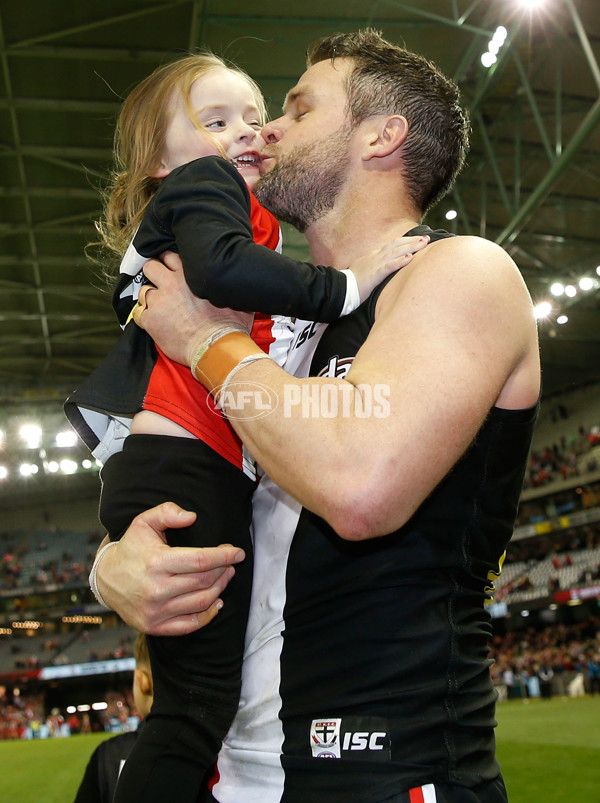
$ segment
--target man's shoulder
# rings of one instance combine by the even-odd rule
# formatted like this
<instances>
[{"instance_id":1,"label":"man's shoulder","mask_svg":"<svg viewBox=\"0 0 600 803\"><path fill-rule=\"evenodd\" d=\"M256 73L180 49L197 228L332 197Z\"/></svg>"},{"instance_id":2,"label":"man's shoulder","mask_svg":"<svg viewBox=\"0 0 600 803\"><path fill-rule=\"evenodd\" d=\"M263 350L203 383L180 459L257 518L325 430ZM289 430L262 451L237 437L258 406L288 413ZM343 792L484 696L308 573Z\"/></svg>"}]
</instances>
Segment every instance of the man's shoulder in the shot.
<instances>
[{"instance_id":1,"label":"man's shoulder","mask_svg":"<svg viewBox=\"0 0 600 803\"><path fill-rule=\"evenodd\" d=\"M481 237L469 235L432 237L429 245L415 256L409 265L396 274L390 284L390 290L402 290L409 287L422 286L432 292L441 284L447 284L446 290L450 292L461 282L480 284L483 279L502 284L507 280L521 275L518 268L507 252L498 245Z\"/></svg>"}]
</instances>

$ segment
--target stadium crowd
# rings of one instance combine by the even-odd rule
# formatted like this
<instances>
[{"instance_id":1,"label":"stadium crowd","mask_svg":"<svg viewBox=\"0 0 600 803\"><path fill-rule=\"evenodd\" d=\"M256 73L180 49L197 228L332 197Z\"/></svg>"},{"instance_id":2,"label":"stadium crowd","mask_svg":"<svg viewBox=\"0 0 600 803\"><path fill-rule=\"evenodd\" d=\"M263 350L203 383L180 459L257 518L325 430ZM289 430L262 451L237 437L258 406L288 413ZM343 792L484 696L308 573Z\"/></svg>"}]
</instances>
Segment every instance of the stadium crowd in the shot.
<instances>
[{"instance_id":1,"label":"stadium crowd","mask_svg":"<svg viewBox=\"0 0 600 803\"><path fill-rule=\"evenodd\" d=\"M491 648L492 665L491 671L501 699L519 697L540 697L548 699L554 695L575 697L590 694L600 693L600 617L596 616L579 623L568 625L563 624L551 625L540 630L532 627L493 637Z\"/></svg>"},{"instance_id":2,"label":"stadium crowd","mask_svg":"<svg viewBox=\"0 0 600 803\"><path fill-rule=\"evenodd\" d=\"M24 695L12 693L5 687L0 686L0 740L63 738L76 734L104 731L111 733L119 733L136 730L140 721L131 690L109 691L106 695L106 709L91 713L74 710L63 711L54 706L47 714L44 693Z\"/></svg>"}]
</instances>

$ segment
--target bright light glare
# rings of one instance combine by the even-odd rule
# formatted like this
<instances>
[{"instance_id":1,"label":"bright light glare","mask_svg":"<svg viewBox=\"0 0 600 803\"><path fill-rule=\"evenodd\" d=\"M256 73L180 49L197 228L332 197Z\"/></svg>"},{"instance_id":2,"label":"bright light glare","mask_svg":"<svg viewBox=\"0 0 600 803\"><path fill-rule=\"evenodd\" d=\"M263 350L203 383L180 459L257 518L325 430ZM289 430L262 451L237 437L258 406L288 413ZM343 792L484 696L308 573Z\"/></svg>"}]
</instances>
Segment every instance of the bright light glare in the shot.
<instances>
[{"instance_id":1,"label":"bright light glare","mask_svg":"<svg viewBox=\"0 0 600 803\"><path fill-rule=\"evenodd\" d=\"M576 296L577 294L577 290L575 286L571 285L567 285L565 288L565 294L569 297L571 298Z\"/></svg>"},{"instance_id":2,"label":"bright light glare","mask_svg":"<svg viewBox=\"0 0 600 803\"><path fill-rule=\"evenodd\" d=\"M59 470L59 466L57 462L55 461L50 461L47 465L47 470L51 473L55 473Z\"/></svg>"},{"instance_id":3,"label":"bright light glare","mask_svg":"<svg viewBox=\"0 0 600 803\"><path fill-rule=\"evenodd\" d=\"M534 9L540 7L544 4L545 0L519 0L522 6L527 9Z\"/></svg>"},{"instance_id":4,"label":"bright light glare","mask_svg":"<svg viewBox=\"0 0 600 803\"><path fill-rule=\"evenodd\" d=\"M579 286L582 291L589 291L593 289L595 282L591 277L582 277L579 281Z\"/></svg>"},{"instance_id":5,"label":"bright light glare","mask_svg":"<svg viewBox=\"0 0 600 803\"><path fill-rule=\"evenodd\" d=\"M538 304L534 307L534 312L535 318L539 320L539 319L548 317L552 311L552 306L549 302L545 301Z\"/></svg>"},{"instance_id":6,"label":"bright light glare","mask_svg":"<svg viewBox=\"0 0 600 803\"><path fill-rule=\"evenodd\" d=\"M28 448L38 448L41 441L42 431L40 427L33 424L21 426L20 435L26 443Z\"/></svg>"},{"instance_id":7,"label":"bright light glare","mask_svg":"<svg viewBox=\"0 0 600 803\"><path fill-rule=\"evenodd\" d=\"M87 459L84 459L81 464L84 469L90 469L92 466L93 465L91 460Z\"/></svg>"},{"instance_id":8,"label":"bright light glare","mask_svg":"<svg viewBox=\"0 0 600 803\"><path fill-rule=\"evenodd\" d=\"M600 264L598 267L597 265L596 271L597 275L599 275L600 277Z\"/></svg>"},{"instance_id":9,"label":"bright light glare","mask_svg":"<svg viewBox=\"0 0 600 803\"><path fill-rule=\"evenodd\" d=\"M20 464L19 471L22 476L27 477L37 473L38 471L38 466L35 464Z\"/></svg>"},{"instance_id":10,"label":"bright light glare","mask_svg":"<svg viewBox=\"0 0 600 803\"><path fill-rule=\"evenodd\" d=\"M569 319L568 320L568 316L563 314L563 315L558 316L556 320L557 324L563 325L567 323Z\"/></svg>"},{"instance_id":11,"label":"bright light glare","mask_svg":"<svg viewBox=\"0 0 600 803\"><path fill-rule=\"evenodd\" d=\"M4 466L0 466L0 480L5 479L8 477L8 469Z\"/></svg>"},{"instance_id":12,"label":"bright light glare","mask_svg":"<svg viewBox=\"0 0 600 803\"><path fill-rule=\"evenodd\" d=\"M448 220L452 220L456 219L458 215L457 211L453 209L449 209L445 214L445 218Z\"/></svg>"},{"instance_id":13,"label":"bright light glare","mask_svg":"<svg viewBox=\"0 0 600 803\"><path fill-rule=\"evenodd\" d=\"M554 296L558 296L562 295L565 291L564 285L559 282L555 282L550 286L550 291Z\"/></svg>"},{"instance_id":14,"label":"bright light glare","mask_svg":"<svg viewBox=\"0 0 600 803\"><path fill-rule=\"evenodd\" d=\"M497 60L496 56L492 53L488 51L484 52L481 57L481 62L484 67L488 68L492 66Z\"/></svg>"},{"instance_id":15,"label":"bright light glare","mask_svg":"<svg viewBox=\"0 0 600 803\"><path fill-rule=\"evenodd\" d=\"M69 459L64 459L60 461L60 469L62 473L67 474L72 474L76 472L78 467L77 462Z\"/></svg>"},{"instance_id":16,"label":"bright light glare","mask_svg":"<svg viewBox=\"0 0 600 803\"><path fill-rule=\"evenodd\" d=\"M502 45L506 39L507 35L507 29L503 26L498 26L494 34L492 41L495 41Z\"/></svg>"},{"instance_id":17,"label":"bright light glare","mask_svg":"<svg viewBox=\"0 0 600 803\"><path fill-rule=\"evenodd\" d=\"M66 430L56 434L56 445L59 447L71 447L77 445L77 435L74 431L70 430Z\"/></svg>"},{"instance_id":18,"label":"bright light glare","mask_svg":"<svg viewBox=\"0 0 600 803\"><path fill-rule=\"evenodd\" d=\"M92 704L92 709L96 711L104 710L107 709L108 705L106 702L97 702Z\"/></svg>"}]
</instances>

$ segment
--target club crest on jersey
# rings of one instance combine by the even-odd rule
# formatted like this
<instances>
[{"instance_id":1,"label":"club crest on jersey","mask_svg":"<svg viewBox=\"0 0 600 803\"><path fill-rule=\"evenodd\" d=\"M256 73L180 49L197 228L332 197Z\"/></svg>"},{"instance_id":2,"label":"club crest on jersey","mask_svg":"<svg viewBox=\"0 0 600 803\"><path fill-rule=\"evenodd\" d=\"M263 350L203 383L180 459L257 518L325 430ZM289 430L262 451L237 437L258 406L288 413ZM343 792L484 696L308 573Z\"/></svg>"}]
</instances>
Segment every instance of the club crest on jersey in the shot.
<instances>
[{"instance_id":1,"label":"club crest on jersey","mask_svg":"<svg viewBox=\"0 0 600 803\"><path fill-rule=\"evenodd\" d=\"M338 356L333 356L328 362L327 366L318 373L318 377L345 378L349 371L353 363L354 357L341 358Z\"/></svg>"},{"instance_id":2,"label":"club crest on jersey","mask_svg":"<svg viewBox=\"0 0 600 803\"><path fill-rule=\"evenodd\" d=\"M311 724L310 736L312 753L313 757L322 758L340 758L340 734L341 718L324 720L313 720Z\"/></svg>"},{"instance_id":3,"label":"club crest on jersey","mask_svg":"<svg viewBox=\"0 0 600 803\"><path fill-rule=\"evenodd\" d=\"M379 717L348 717L346 718L325 718L312 721L310 729L310 741L312 756L316 758L350 758L354 760L379 761L389 761L391 757L391 739L387 722Z\"/></svg>"}]
</instances>

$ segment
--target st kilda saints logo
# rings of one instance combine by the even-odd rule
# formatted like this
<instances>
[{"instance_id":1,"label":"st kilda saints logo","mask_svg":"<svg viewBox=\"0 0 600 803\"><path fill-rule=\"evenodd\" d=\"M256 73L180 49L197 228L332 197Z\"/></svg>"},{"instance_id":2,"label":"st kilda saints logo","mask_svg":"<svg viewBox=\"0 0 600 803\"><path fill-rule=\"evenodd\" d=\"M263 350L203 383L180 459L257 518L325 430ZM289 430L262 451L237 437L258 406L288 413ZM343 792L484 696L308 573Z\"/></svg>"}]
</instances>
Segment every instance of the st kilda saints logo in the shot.
<instances>
[{"instance_id":1,"label":"st kilda saints logo","mask_svg":"<svg viewBox=\"0 0 600 803\"><path fill-rule=\"evenodd\" d=\"M387 722L379 717L355 717L333 718L312 720L310 731L310 742L312 755L316 758L350 758L354 760L381 761L389 761L391 756L391 747L390 730Z\"/></svg>"}]
</instances>

